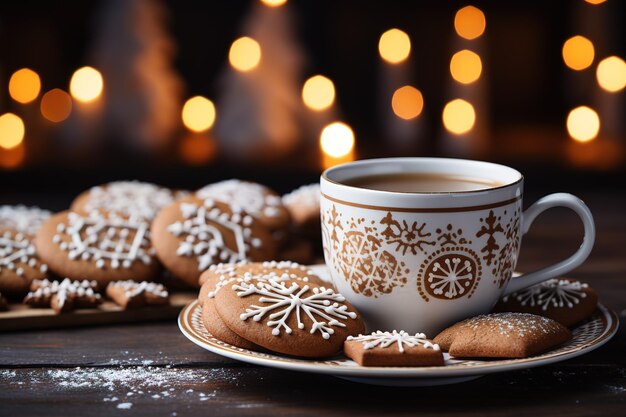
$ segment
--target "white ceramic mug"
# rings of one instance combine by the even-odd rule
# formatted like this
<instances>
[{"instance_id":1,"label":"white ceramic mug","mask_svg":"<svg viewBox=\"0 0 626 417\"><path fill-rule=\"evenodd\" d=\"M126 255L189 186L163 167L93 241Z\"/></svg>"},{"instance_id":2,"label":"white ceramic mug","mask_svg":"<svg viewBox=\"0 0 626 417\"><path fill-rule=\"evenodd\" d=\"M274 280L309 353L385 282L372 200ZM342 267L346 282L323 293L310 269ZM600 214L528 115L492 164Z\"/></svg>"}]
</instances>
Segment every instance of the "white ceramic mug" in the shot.
<instances>
[{"instance_id":1,"label":"white ceramic mug","mask_svg":"<svg viewBox=\"0 0 626 417\"><path fill-rule=\"evenodd\" d=\"M424 332L431 337L450 324L465 318L489 312L501 296L564 274L579 266L588 256L595 241L595 228L591 212L581 200L571 194L559 193L543 197L522 213L523 175L516 170L502 165L470 160L435 158L390 158L358 161L330 168L321 175L321 211L324 254L335 286L363 315L369 330L404 330L410 332ZM584 227L584 239L578 251L570 257L551 266L511 279L519 256L521 239L537 216L545 210L557 206L570 208L579 215ZM361 188L345 185L345 181L359 177L400 173L427 173L484 179L505 185L474 191L452 192L392 192Z\"/></svg>"}]
</instances>

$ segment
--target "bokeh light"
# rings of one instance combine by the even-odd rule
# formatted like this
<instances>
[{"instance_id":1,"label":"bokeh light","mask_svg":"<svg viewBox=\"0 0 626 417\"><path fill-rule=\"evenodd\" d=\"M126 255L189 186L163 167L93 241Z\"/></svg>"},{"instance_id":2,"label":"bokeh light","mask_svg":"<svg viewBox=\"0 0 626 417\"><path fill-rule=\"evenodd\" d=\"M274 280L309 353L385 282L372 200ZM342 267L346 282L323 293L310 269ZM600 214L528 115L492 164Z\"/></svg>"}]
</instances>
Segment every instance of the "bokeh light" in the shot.
<instances>
[{"instance_id":1,"label":"bokeh light","mask_svg":"<svg viewBox=\"0 0 626 417\"><path fill-rule=\"evenodd\" d=\"M476 117L474 107L467 101L460 99L455 99L446 104L443 111L442 116L444 127L450 132L454 134L459 135L469 132L474 126Z\"/></svg>"},{"instance_id":2,"label":"bokeh light","mask_svg":"<svg viewBox=\"0 0 626 417\"><path fill-rule=\"evenodd\" d=\"M0 148L0 168L7 169L13 169L19 167L24 162L26 155L26 148L23 140L19 145L11 149L6 149Z\"/></svg>"},{"instance_id":3,"label":"bokeh light","mask_svg":"<svg viewBox=\"0 0 626 417\"><path fill-rule=\"evenodd\" d=\"M304 84L302 90L302 99L306 106L314 110L319 111L327 109L333 104L335 97L335 88L333 82L325 76L319 75L315 75L307 80Z\"/></svg>"},{"instance_id":4,"label":"bokeh light","mask_svg":"<svg viewBox=\"0 0 626 417\"><path fill-rule=\"evenodd\" d=\"M189 129L196 132L206 131L212 127L216 118L216 110L213 102L206 98L201 96L196 96L187 100L184 105L182 111L182 120L184 125Z\"/></svg>"},{"instance_id":5,"label":"bokeh light","mask_svg":"<svg viewBox=\"0 0 626 417\"><path fill-rule=\"evenodd\" d=\"M283 5L288 1L286 0L261 0L262 3L267 6L272 7L278 7Z\"/></svg>"},{"instance_id":6,"label":"bokeh light","mask_svg":"<svg viewBox=\"0 0 626 417\"><path fill-rule=\"evenodd\" d=\"M457 34L465 39L472 40L479 37L484 33L486 26L486 21L484 13L479 9L473 6L467 6L458 10L455 16L454 25Z\"/></svg>"},{"instance_id":7,"label":"bokeh light","mask_svg":"<svg viewBox=\"0 0 626 417\"><path fill-rule=\"evenodd\" d=\"M482 70L482 63L479 55L472 51L466 49L458 52L453 55L450 62L450 71L453 79L462 84L469 84L475 81L480 77Z\"/></svg>"},{"instance_id":8,"label":"bokeh light","mask_svg":"<svg viewBox=\"0 0 626 417\"><path fill-rule=\"evenodd\" d=\"M596 73L597 82L603 89L609 92L616 92L622 90L626 85L626 62L617 56L612 56L602 60L598 65Z\"/></svg>"},{"instance_id":9,"label":"bokeh light","mask_svg":"<svg viewBox=\"0 0 626 417\"><path fill-rule=\"evenodd\" d=\"M182 160L187 164L196 166L208 163L213 159L217 151L217 146L213 138L205 134L191 134L181 139L179 147L179 154Z\"/></svg>"},{"instance_id":10,"label":"bokeh light","mask_svg":"<svg viewBox=\"0 0 626 417\"><path fill-rule=\"evenodd\" d=\"M45 93L42 98L40 105L40 109L43 116L48 120L57 123L67 119L71 113L72 107L72 101L70 96L63 90L56 88Z\"/></svg>"},{"instance_id":11,"label":"bokeh light","mask_svg":"<svg viewBox=\"0 0 626 417\"><path fill-rule=\"evenodd\" d=\"M588 68L593 62L595 54L593 43L588 39L582 36L578 35L570 38L564 43L562 50L562 56L565 63L571 69L578 71Z\"/></svg>"},{"instance_id":12,"label":"bokeh light","mask_svg":"<svg viewBox=\"0 0 626 417\"><path fill-rule=\"evenodd\" d=\"M41 83L40 78L37 73L32 70L27 68L23 68L15 72L11 77L9 83L9 95L16 101L23 104L31 102L37 98L41 89Z\"/></svg>"},{"instance_id":13,"label":"bokeh light","mask_svg":"<svg viewBox=\"0 0 626 417\"><path fill-rule=\"evenodd\" d=\"M103 86L103 78L99 71L92 67L85 66L75 71L71 78L69 88L71 96L78 101L87 103L95 100L102 94Z\"/></svg>"},{"instance_id":14,"label":"bokeh light","mask_svg":"<svg viewBox=\"0 0 626 417\"><path fill-rule=\"evenodd\" d=\"M394 28L383 33L380 38L378 48L381 57L388 62L396 64L405 61L409 56L411 49L411 42L409 36L404 31Z\"/></svg>"},{"instance_id":15,"label":"bokeh light","mask_svg":"<svg viewBox=\"0 0 626 417\"><path fill-rule=\"evenodd\" d=\"M400 88L395 91L392 97L392 108L395 114L399 117L406 120L414 119L420 115L423 109L424 104L423 97L420 91L414 87L406 85Z\"/></svg>"},{"instance_id":16,"label":"bokeh light","mask_svg":"<svg viewBox=\"0 0 626 417\"><path fill-rule=\"evenodd\" d=\"M4 113L0 118L0 147L9 150L15 148L21 144L24 138L25 128L23 121L20 117L12 113Z\"/></svg>"},{"instance_id":17,"label":"bokeh light","mask_svg":"<svg viewBox=\"0 0 626 417\"><path fill-rule=\"evenodd\" d=\"M320 145L323 152L331 157L338 158L342 157L348 154L353 150L355 141L353 130L347 125L341 122L333 122L325 127L322 131L320 138Z\"/></svg>"},{"instance_id":18,"label":"bokeh light","mask_svg":"<svg viewBox=\"0 0 626 417\"><path fill-rule=\"evenodd\" d=\"M262 54L260 45L257 41L249 37L241 37L232 43L229 53L229 63L236 69L243 72L251 71L258 66L261 60L261 56Z\"/></svg>"},{"instance_id":19,"label":"bokeh light","mask_svg":"<svg viewBox=\"0 0 626 417\"><path fill-rule=\"evenodd\" d=\"M568 115L566 124L569 135L575 140L581 142L587 142L592 140L597 137L600 127L600 120L598 114L592 109L586 106L581 106L572 110Z\"/></svg>"},{"instance_id":20,"label":"bokeh light","mask_svg":"<svg viewBox=\"0 0 626 417\"><path fill-rule=\"evenodd\" d=\"M601 4L605 2L607 0L585 0L587 3L595 5Z\"/></svg>"}]
</instances>

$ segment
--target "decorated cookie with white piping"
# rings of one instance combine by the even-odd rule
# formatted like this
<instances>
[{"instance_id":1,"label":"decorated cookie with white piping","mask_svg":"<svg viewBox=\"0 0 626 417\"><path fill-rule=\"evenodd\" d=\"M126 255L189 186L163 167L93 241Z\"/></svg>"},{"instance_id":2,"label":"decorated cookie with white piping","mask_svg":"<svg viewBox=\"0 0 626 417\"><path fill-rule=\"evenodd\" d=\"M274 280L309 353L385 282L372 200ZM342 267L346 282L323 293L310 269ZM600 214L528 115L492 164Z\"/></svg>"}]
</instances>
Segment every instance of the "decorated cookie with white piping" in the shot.
<instances>
[{"instance_id":1,"label":"decorated cookie with white piping","mask_svg":"<svg viewBox=\"0 0 626 417\"><path fill-rule=\"evenodd\" d=\"M367 335L349 336L344 343L344 354L362 366L396 366L400 367L419 366L444 366L444 359L440 347L422 333L410 334L404 331L377 331Z\"/></svg>"},{"instance_id":2,"label":"decorated cookie with white piping","mask_svg":"<svg viewBox=\"0 0 626 417\"><path fill-rule=\"evenodd\" d=\"M135 279L136 280L150 280L155 277L160 267L151 244L149 224L145 219L134 216L127 217L95 211L88 215L65 211L53 216L43 224L36 236L35 243L39 256L55 274L73 279L81 279L86 278L97 281L102 286L112 281Z\"/></svg>"},{"instance_id":3,"label":"decorated cookie with white piping","mask_svg":"<svg viewBox=\"0 0 626 417\"><path fill-rule=\"evenodd\" d=\"M24 299L24 303L33 307L50 307L58 314L71 311L77 308L96 308L102 301L101 296L97 291L98 286L96 281L82 280L71 280L66 277L63 281L35 280L31 285L31 290Z\"/></svg>"},{"instance_id":4,"label":"decorated cookie with white piping","mask_svg":"<svg viewBox=\"0 0 626 417\"><path fill-rule=\"evenodd\" d=\"M133 215L152 220L161 209L171 204L178 198L185 195L154 184L137 181L116 181L90 188L79 195L73 202L70 209L76 212L87 214L95 210L107 213L115 213L127 216Z\"/></svg>"},{"instance_id":5,"label":"decorated cookie with white piping","mask_svg":"<svg viewBox=\"0 0 626 417\"><path fill-rule=\"evenodd\" d=\"M244 210L261 224L271 230L275 231L286 228L290 221L290 216L288 210L283 204L280 196L269 188L263 185L251 182L232 179L208 185L196 191L196 195L200 198L209 198L218 199L227 203L236 210Z\"/></svg>"},{"instance_id":6,"label":"decorated cookie with white piping","mask_svg":"<svg viewBox=\"0 0 626 417\"><path fill-rule=\"evenodd\" d=\"M549 318L526 313L514 313L506 312L477 316L457 323L444 330L433 339L443 350L448 351L451 356L465 358L525 358L537 354L571 339L572 334L565 326Z\"/></svg>"},{"instance_id":7,"label":"decorated cookie with white piping","mask_svg":"<svg viewBox=\"0 0 626 417\"><path fill-rule=\"evenodd\" d=\"M591 315L595 309L598 299L596 292L585 283L567 279L551 279L509 295L502 298L494 308L495 312L516 312L529 313L543 316L553 319L566 326L571 326L583 320Z\"/></svg>"},{"instance_id":8,"label":"decorated cookie with white piping","mask_svg":"<svg viewBox=\"0 0 626 417\"><path fill-rule=\"evenodd\" d=\"M9 230L30 235L35 235L42 223L46 221L52 214L50 211L44 210L37 207L29 207L22 205L2 205L0 208L0 231L5 230Z\"/></svg>"},{"instance_id":9,"label":"decorated cookie with white piping","mask_svg":"<svg viewBox=\"0 0 626 417\"><path fill-rule=\"evenodd\" d=\"M0 233L0 292L10 297L23 296L29 289L32 281L46 278L48 275L48 266L39 259L33 240L33 236L13 230L6 229Z\"/></svg>"},{"instance_id":10,"label":"decorated cookie with white piping","mask_svg":"<svg viewBox=\"0 0 626 417\"><path fill-rule=\"evenodd\" d=\"M198 277L212 265L220 263L233 263L246 260L261 261L274 258L276 248L270 232L244 210L219 200L208 198L202 199L195 196L188 196L163 209L157 216L152 224L153 243L159 258L169 271L190 285L199 288Z\"/></svg>"},{"instance_id":11,"label":"decorated cookie with white piping","mask_svg":"<svg viewBox=\"0 0 626 417\"><path fill-rule=\"evenodd\" d=\"M232 282L222 287L215 295L215 306L224 323L235 333L253 343L275 352L304 357L321 357L333 355L341 349L346 338L351 335L358 335L364 331L364 324L359 313L342 295L327 287L301 281L253 280L246 282Z\"/></svg>"}]
</instances>

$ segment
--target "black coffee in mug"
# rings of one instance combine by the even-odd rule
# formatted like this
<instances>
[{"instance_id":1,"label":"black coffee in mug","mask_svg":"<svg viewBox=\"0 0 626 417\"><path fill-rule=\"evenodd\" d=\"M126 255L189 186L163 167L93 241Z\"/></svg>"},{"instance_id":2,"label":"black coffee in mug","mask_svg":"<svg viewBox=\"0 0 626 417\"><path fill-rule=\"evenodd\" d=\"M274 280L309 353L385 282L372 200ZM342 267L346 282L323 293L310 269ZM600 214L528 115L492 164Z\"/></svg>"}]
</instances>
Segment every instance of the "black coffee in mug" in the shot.
<instances>
[{"instance_id":1,"label":"black coffee in mug","mask_svg":"<svg viewBox=\"0 0 626 417\"><path fill-rule=\"evenodd\" d=\"M395 192L421 193L442 192L454 192L473 191L494 188L504 185L504 183L487 179L436 173L393 173L358 177L343 181L344 184L356 187L377 190Z\"/></svg>"}]
</instances>

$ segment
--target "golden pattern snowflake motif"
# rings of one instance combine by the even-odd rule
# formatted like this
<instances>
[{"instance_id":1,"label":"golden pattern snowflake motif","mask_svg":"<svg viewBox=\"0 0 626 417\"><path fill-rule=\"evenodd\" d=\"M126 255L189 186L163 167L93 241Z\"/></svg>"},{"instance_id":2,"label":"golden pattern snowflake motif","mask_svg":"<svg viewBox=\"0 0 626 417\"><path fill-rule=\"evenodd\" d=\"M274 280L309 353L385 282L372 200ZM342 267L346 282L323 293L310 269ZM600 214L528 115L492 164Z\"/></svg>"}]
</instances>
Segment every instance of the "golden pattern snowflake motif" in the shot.
<instances>
[{"instance_id":1,"label":"golden pattern snowflake motif","mask_svg":"<svg viewBox=\"0 0 626 417\"><path fill-rule=\"evenodd\" d=\"M424 246L435 245L435 241L427 239L433 234L425 231L426 223L422 223L418 226L418 221L408 222L405 220L399 221L394 218L391 212L386 213L388 214L379 222L386 227L380 234L385 238L386 244L394 246L395 251L400 252L405 255L409 252L414 255L424 251Z\"/></svg>"},{"instance_id":2,"label":"golden pattern snowflake motif","mask_svg":"<svg viewBox=\"0 0 626 417\"><path fill-rule=\"evenodd\" d=\"M580 303L581 300L587 297L587 293L583 290L589 287L587 284L576 281L572 281L560 279L552 279L501 298L503 302L507 302L511 298L515 299L523 306L533 307L538 306L544 311L550 308L571 308Z\"/></svg>"}]
</instances>

